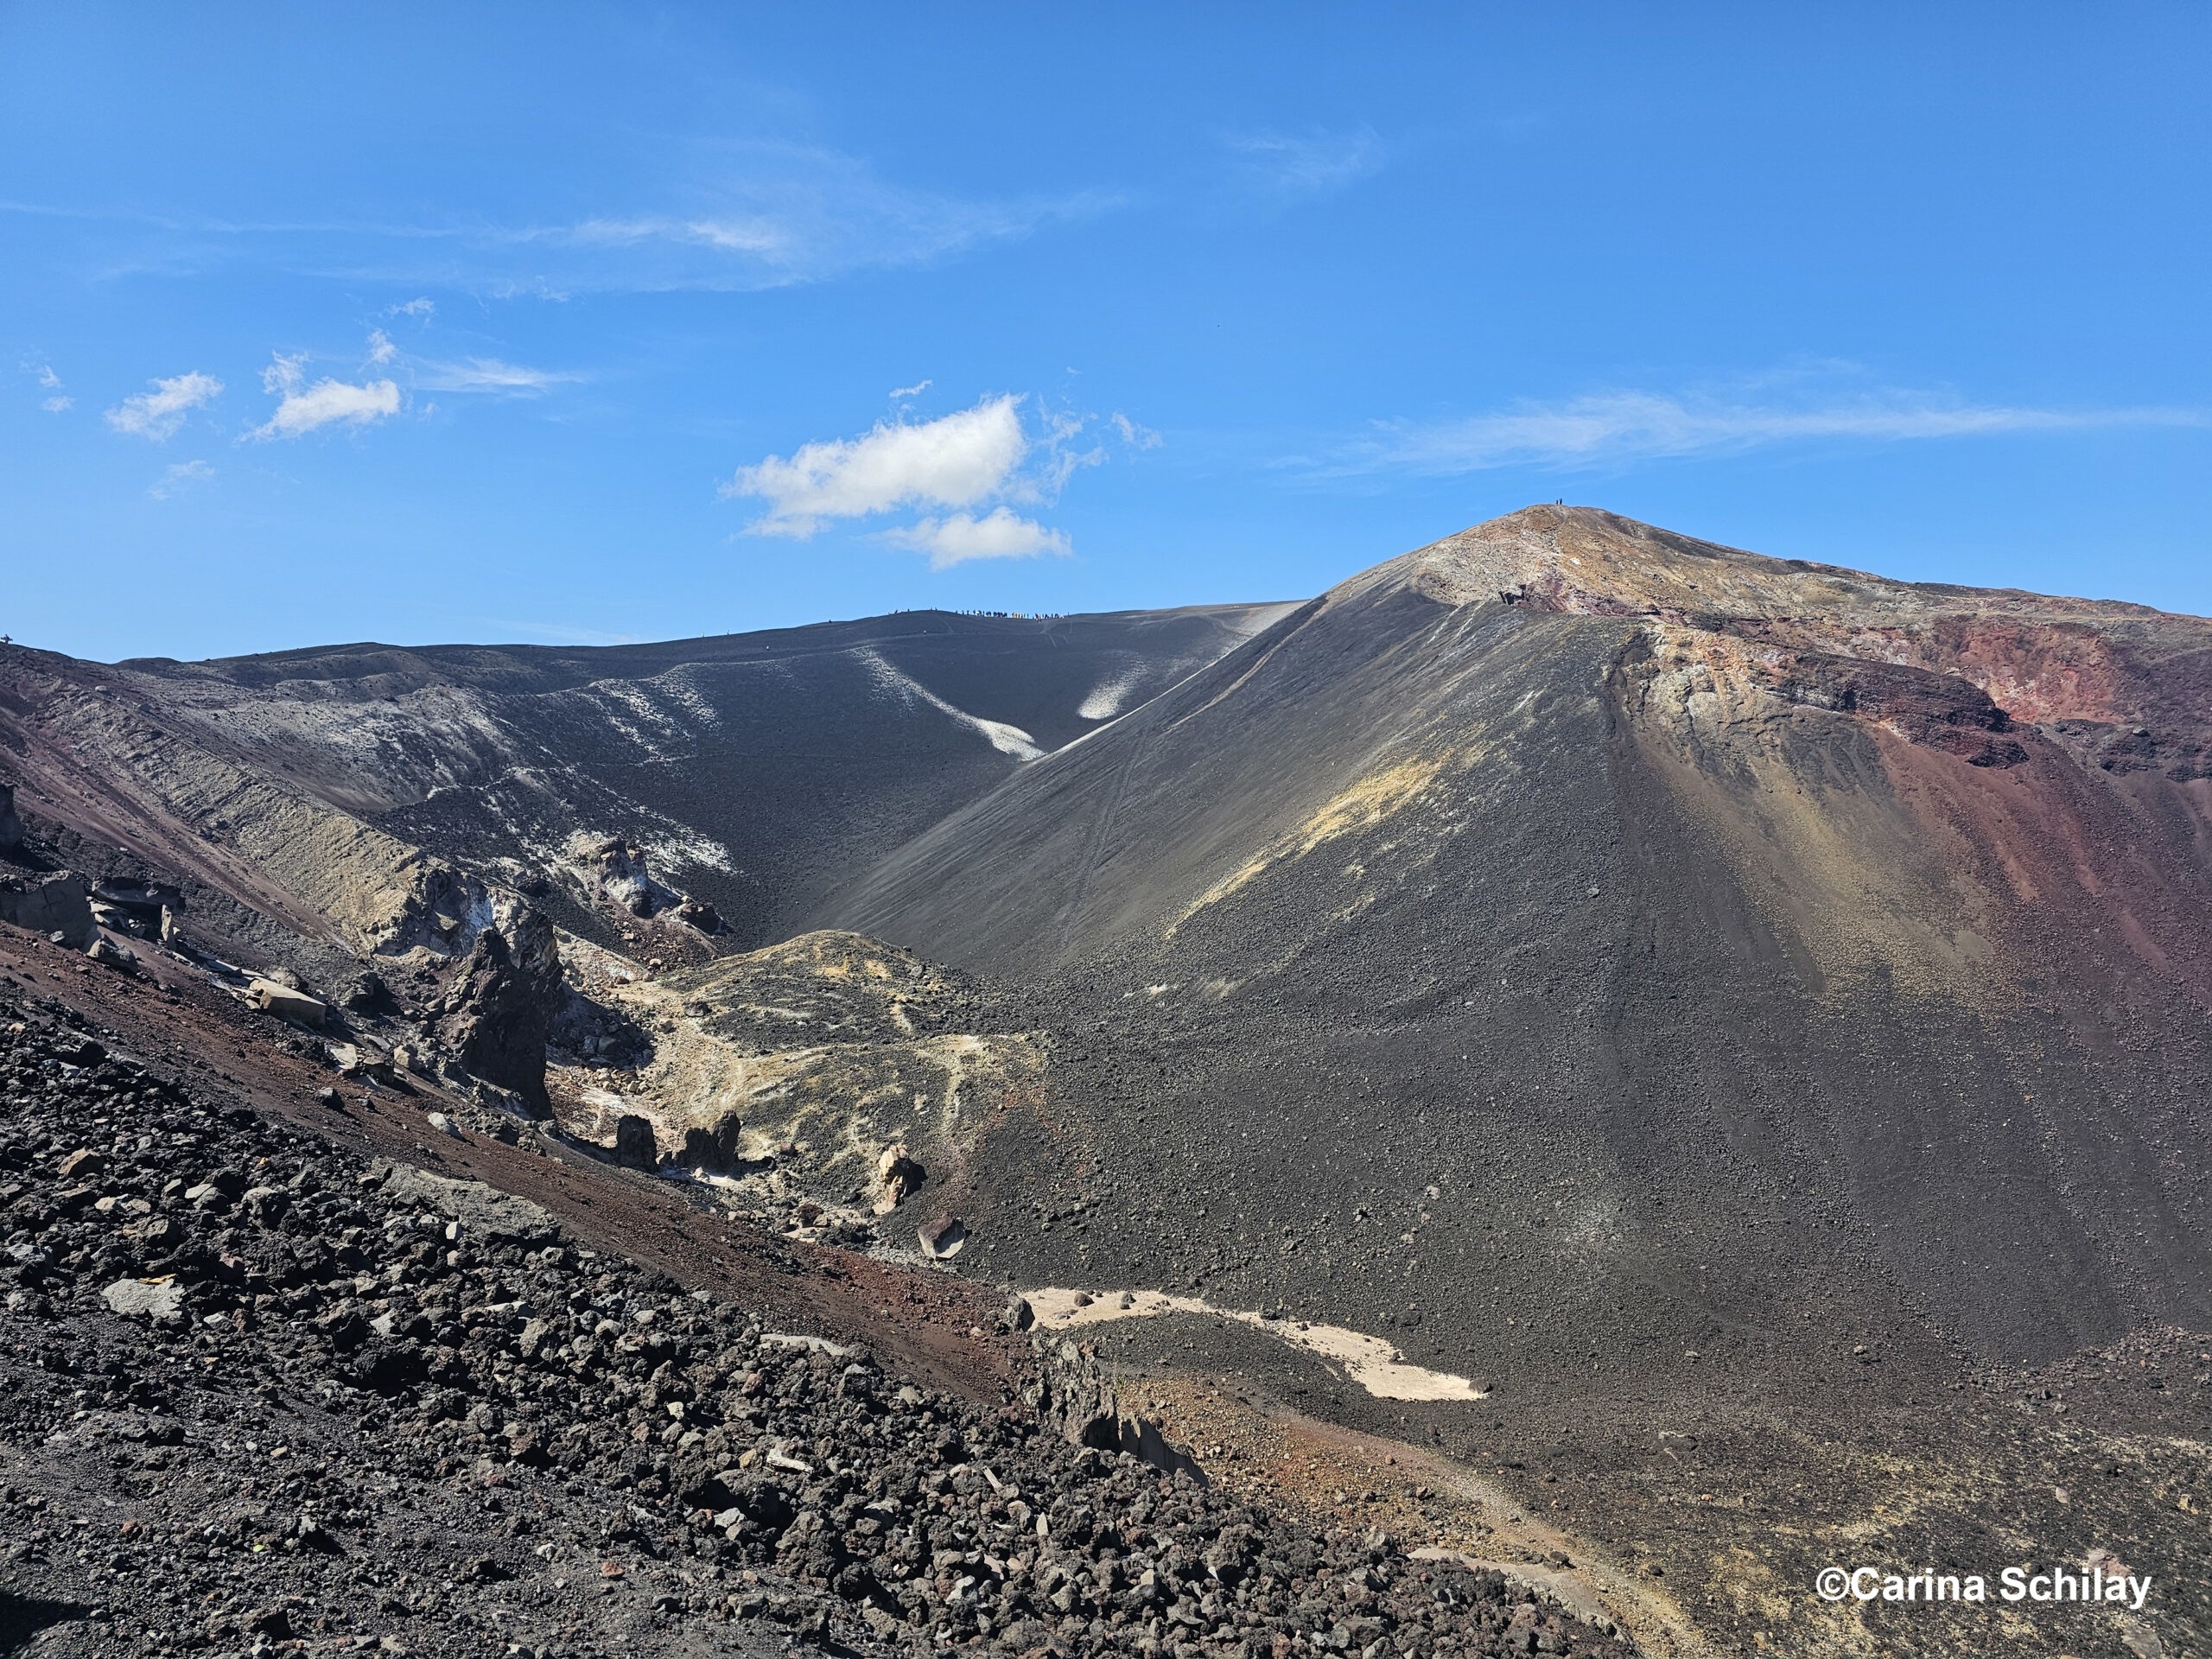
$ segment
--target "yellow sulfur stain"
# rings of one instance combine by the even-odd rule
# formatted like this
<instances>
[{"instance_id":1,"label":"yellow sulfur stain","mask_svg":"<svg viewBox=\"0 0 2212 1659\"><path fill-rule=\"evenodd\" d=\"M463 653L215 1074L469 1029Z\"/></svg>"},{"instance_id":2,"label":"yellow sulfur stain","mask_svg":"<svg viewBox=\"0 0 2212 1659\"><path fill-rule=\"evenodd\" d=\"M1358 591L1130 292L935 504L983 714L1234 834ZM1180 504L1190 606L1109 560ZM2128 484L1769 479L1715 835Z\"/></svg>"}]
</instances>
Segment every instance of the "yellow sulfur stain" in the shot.
<instances>
[{"instance_id":1,"label":"yellow sulfur stain","mask_svg":"<svg viewBox=\"0 0 2212 1659\"><path fill-rule=\"evenodd\" d=\"M1329 842L1375 827L1419 797L1444 769L1450 757L1413 757L1363 778L1322 805L1296 830L1281 837L1268 849L1205 890L1167 927L1167 938L1199 911L1227 899L1277 864L1300 859Z\"/></svg>"}]
</instances>

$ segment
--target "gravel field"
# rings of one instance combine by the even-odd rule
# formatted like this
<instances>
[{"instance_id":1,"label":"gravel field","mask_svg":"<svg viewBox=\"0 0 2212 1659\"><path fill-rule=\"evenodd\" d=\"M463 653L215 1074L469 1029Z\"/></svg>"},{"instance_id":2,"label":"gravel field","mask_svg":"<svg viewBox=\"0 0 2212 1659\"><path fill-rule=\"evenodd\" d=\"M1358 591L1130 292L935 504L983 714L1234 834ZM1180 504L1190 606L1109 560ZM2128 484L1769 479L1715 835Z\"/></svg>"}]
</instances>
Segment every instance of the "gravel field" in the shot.
<instances>
[{"instance_id":1,"label":"gravel field","mask_svg":"<svg viewBox=\"0 0 2212 1659\"><path fill-rule=\"evenodd\" d=\"M746 1652L805 1642L833 1649L1198 1655L1593 1653L1625 1649L1482 1573L1415 1559L1379 1530L1313 1529L1116 1453L1069 1443L1055 1417L1057 1359L995 1409L887 1376L868 1351L766 1330L748 1309L569 1241L547 1211L490 1189L353 1154L241 1109L219 1109L105 1044L54 1007L0 1010L0 1157L10 1227L0 1363L3 1636L47 1654L385 1650L450 1653Z\"/></svg>"}]
</instances>

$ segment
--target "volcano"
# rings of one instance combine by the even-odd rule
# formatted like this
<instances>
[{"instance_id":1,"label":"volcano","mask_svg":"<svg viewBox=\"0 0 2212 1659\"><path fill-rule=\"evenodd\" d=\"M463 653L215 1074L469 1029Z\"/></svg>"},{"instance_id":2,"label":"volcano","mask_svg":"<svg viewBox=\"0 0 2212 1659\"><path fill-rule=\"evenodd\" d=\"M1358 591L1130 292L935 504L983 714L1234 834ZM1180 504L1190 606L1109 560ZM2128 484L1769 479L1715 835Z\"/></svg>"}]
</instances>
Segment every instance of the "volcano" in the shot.
<instances>
[{"instance_id":1,"label":"volcano","mask_svg":"<svg viewBox=\"0 0 2212 1659\"><path fill-rule=\"evenodd\" d=\"M1347 1317L1421 1305L1429 1332L1524 1304L1518 1342L1484 1369L1556 1372L1598 1326L1645 1374L1789 1351L1818 1368L1878 1344L2044 1358L2150 1322L2212 1323L2209 1217L2192 1150L2203 1143L2212 625L2130 606L1924 586L1718 548L1586 509L1530 508L1347 581L1140 709L1022 771L868 870L813 918L1036 986L1068 1029L1065 1088L1126 1163L1154 1166L1135 1191L1236 1194L1132 1264L1202 1277L1246 1301L1316 1297ZM1149 1236L1134 1212L1100 1224L1114 1237Z\"/></svg>"},{"instance_id":2,"label":"volcano","mask_svg":"<svg viewBox=\"0 0 2212 1659\"><path fill-rule=\"evenodd\" d=\"M2123 604L1920 583L1721 547L1588 508L1532 506L1360 573L1312 601L1049 619L918 613L771 633L598 650L352 645L212 663L86 664L14 647L0 654L0 722L34 874L65 863L158 917L177 960L322 982L370 967L348 1033L283 1040L306 1060L402 1049L489 1111L518 1098L469 1068L511 1002L549 1033L545 1134L575 1154L679 1181L712 1230L747 1204L804 1243L985 1285L1097 1360L1188 1446L1164 1462L1295 1486L1283 1424L1417 1466L1389 1524L1443 1541L1454 1493L1478 1505L1452 1545L1507 1556L1656 1652L1992 1651L1981 1613L1936 1609L1910 1626L1805 1593L1822 1565L2120 1561L2164 1586L2157 1618L2012 1630L2011 1652L2184 1641L2212 1623L2197 1556L2212 1414L2211 1056L2212 622ZM484 936L555 937L565 1003L537 1003ZM1318 1495L1340 1522L1383 1523L1357 1485Z\"/></svg>"}]
</instances>

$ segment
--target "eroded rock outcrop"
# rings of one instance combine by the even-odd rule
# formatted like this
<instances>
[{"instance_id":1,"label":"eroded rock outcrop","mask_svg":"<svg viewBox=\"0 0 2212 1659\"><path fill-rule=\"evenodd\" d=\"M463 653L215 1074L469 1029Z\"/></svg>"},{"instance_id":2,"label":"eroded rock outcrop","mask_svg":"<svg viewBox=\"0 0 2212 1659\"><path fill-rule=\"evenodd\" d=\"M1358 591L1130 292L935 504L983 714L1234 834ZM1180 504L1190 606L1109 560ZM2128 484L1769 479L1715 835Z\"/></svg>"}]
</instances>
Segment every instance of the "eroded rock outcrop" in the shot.
<instances>
[{"instance_id":1,"label":"eroded rock outcrop","mask_svg":"<svg viewBox=\"0 0 2212 1659\"><path fill-rule=\"evenodd\" d=\"M559 949L551 921L535 911L524 911L509 931L495 926L481 929L448 996L438 1027L439 1037L472 1075L515 1093L537 1111L550 1113L545 1085L545 1047L554 1019L565 998Z\"/></svg>"},{"instance_id":2,"label":"eroded rock outcrop","mask_svg":"<svg viewBox=\"0 0 2212 1659\"><path fill-rule=\"evenodd\" d=\"M694 1125L686 1129L683 1147L675 1160L683 1166L720 1173L734 1168L742 1160L742 1119L734 1113L722 1117L711 1127Z\"/></svg>"},{"instance_id":3,"label":"eroded rock outcrop","mask_svg":"<svg viewBox=\"0 0 2212 1659\"><path fill-rule=\"evenodd\" d=\"M1204 1471L1188 1451L1169 1441L1157 1421L1125 1412L1105 1370L1089 1350L1065 1339L1056 1344L1042 1333L1031 1337L1037 1371L1022 1395L1023 1402L1058 1427L1067 1441L1109 1452L1121 1452L1170 1474L1184 1472L1202 1486L1209 1484ZM1019 1316L1010 1306L1007 1322L1018 1325ZM1027 1313L1027 1304L1015 1299L1021 1313Z\"/></svg>"},{"instance_id":4,"label":"eroded rock outcrop","mask_svg":"<svg viewBox=\"0 0 2212 1659\"><path fill-rule=\"evenodd\" d=\"M63 942L80 950L91 945L97 931L83 876L65 871L40 875L0 878L0 920L41 933L61 935Z\"/></svg>"},{"instance_id":5,"label":"eroded rock outcrop","mask_svg":"<svg viewBox=\"0 0 2212 1659\"><path fill-rule=\"evenodd\" d=\"M902 1142L886 1147L879 1157L875 1171L876 1197L874 1206L875 1215L888 1215L920 1187L927 1174L924 1167L911 1156L907 1146Z\"/></svg>"}]
</instances>

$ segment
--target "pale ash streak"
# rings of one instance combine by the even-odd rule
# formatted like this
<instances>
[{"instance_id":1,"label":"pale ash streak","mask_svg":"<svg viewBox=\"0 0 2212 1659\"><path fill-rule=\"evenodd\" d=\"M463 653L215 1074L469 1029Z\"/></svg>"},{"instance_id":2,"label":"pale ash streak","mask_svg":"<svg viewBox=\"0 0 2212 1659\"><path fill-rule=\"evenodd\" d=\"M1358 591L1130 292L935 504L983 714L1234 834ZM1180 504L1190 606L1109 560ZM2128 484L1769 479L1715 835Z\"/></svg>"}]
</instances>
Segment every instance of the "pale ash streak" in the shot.
<instances>
[{"instance_id":1,"label":"pale ash streak","mask_svg":"<svg viewBox=\"0 0 2212 1659\"><path fill-rule=\"evenodd\" d=\"M1040 759L1044 752L1027 732L1010 724L976 716L946 701L889 663L874 647L862 647L854 652L880 686L905 700L918 700L984 736L997 750L1023 762Z\"/></svg>"}]
</instances>

